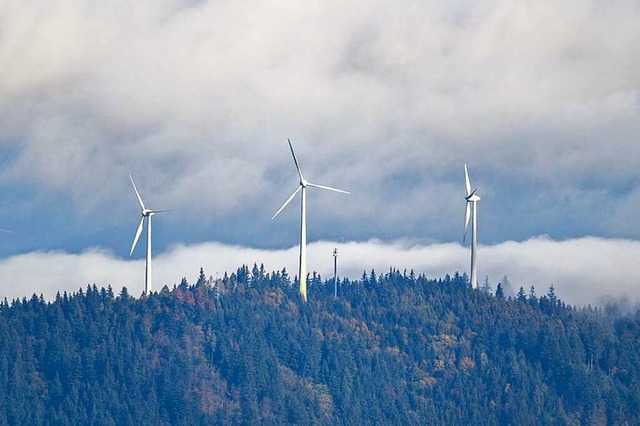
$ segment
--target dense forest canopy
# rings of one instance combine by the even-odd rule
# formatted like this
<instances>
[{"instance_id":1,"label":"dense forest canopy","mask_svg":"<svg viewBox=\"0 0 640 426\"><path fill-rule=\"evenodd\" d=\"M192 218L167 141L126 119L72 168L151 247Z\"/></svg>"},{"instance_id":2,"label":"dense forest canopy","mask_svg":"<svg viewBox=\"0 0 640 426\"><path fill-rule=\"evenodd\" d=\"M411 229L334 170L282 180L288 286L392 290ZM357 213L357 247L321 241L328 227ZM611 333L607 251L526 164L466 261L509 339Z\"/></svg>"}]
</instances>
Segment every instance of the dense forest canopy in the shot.
<instances>
[{"instance_id":1,"label":"dense forest canopy","mask_svg":"<svg viewBox=\"0 0 640 426\"><path fill-rule=\"evenodd\" d=\"M449 276L436 280L392 269L386 274L365 273L359 281L339 281L339 297L334 299L332 280L323 281L316 274L310 279L308 304L302 303L296 286L285 271L266 273L263 268L245 266L219 280L207 280L202 270L196 284L182 283L137 300L123 288L116 296L112 289L90 286L73 294L61 294L49 303L37 296L0 304L0 424L200 424L221 423L274 424L502 424L640 424L640 313L616 317L605 310L568 307L556 297L552 286L543 296L523 289L514 298L505 298L500 287L495 293L471 289L466 276Z\"/></svg>"}]
</instances>

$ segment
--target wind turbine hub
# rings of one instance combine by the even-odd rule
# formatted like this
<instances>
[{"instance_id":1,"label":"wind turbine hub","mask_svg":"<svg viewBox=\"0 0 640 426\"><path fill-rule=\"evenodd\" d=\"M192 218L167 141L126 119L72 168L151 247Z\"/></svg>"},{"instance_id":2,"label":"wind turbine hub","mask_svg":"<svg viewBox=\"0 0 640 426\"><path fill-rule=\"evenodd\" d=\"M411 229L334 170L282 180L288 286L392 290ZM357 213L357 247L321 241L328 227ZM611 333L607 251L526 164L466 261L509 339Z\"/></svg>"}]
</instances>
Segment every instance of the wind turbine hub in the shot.
<instances>
[{"instance_id":1,"label":"wind turbine hub","mask_svg":"<svg viewBox=\"0 0 640 426\"><path fill-rule=\"evenodd\" d=\"M306 179L302 178L300 181L301 186L304 188L306 188L308 184L308 181Z\"/></svg>"},{"instance_id":2,"label":"wind turbine hub","mask_svg":"<svg viewBox=\"0 0 640 426\"><path fill-rule=\"evenodd\" d=\"M481 199L476 193L478 189L479 188L476 188L469 194L464 198L469 202L479 201Z\"/></svg>"}]
</instances>

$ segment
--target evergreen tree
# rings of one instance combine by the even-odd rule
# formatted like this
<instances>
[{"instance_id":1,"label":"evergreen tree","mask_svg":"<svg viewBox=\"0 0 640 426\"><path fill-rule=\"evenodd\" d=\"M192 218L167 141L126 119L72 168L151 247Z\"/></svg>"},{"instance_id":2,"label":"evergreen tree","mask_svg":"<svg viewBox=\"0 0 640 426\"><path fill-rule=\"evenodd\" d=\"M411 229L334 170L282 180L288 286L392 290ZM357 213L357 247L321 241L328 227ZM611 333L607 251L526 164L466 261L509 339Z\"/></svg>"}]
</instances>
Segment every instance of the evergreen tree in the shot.
<instances>
[{"instance_id":1,"label":"evergreen tree","mask_svg":"<svg viewBox=\"0 0 640 426\"><path fill-rule=\"evenodd\" d=\"M504 292L502 287L502 283L498 283L496 291L495 296L500 299L504 299Z\"/></svg>"},{"instance_id":2,"label":"evergreen tree","mask_svg":"<svg viewBox=\"0 0 640 426\"><path fill-rule=\"evenodd\" d=\"M550 304L554 306L558 303L558 299L555 292L555 288L553 284L552 283L548 290L547 295L546 295L549 300Z\"/></svg>"},{"instance_id":3,"label":"evergreen tree","mask_svg":"<svg viewBox=\"0 0 640 426\"><path fill-rule=\"evenodd\" d=\"M201 287L205 285L207 281L206 276L202 267L201 266L198 279L196 283L196 287Z\"/></svg>"},{"instance_id":4,"label":"evergreen tree","mask_svg":"<svg viewBox=\"0 0 640 426\"><path fill-rule=\"evenodd\" d=\"M517 300L523 302L527 299L525 291L523 287L524 286L521 286L517 295Z\"/></svg>"},{"instance_id":5,"label":"evergreen tree","mask_svg":"<svg viewBox=\"0 0 640 426\"><path fill-rule=\"evenodd\" d=\"M533 286L531 286L531 287L528 299L530 305L536 307L538 306L538 299L535 291L535 287Z\"/></svg>"},{"instance_id":6,"label":"evergreen tree","mask_svg":"<svg viewBox=\"0 0 640 426\"><path fill-rule=\"evenodd\" d=\"M481 289L485 294L490 294L492 293L492 289L490 284L489 281L489 276L487 275L486 274L484 283Z\"/></svg>"}]
</instances>

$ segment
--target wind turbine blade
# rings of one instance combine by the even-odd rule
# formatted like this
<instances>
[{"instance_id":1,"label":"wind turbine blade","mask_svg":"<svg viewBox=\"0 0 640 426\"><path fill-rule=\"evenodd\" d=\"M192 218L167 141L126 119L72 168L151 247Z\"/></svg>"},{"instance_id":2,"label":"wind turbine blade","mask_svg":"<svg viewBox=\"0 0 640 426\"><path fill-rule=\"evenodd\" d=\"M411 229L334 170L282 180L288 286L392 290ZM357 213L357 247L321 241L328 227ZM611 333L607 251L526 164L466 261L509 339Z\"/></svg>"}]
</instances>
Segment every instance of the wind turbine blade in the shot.
<instances>
[{"instance_id":1,"label":"wind turbine blade","mask_svg":"<svg viewBox=\"0 0 640 426\"><path fill-rule=\"evenodd\" d=\"M0 230L1 233L6 233L17 234L17 232L11 230L1 229Z\"/></svg>"},{"instance_id":2,"label":"wind turbine blade","mask_svg":"<svg viewBox=\"0 0 640 426\"><path fill-rule=\"evenodd\" d=\"M135 192L142 210L145 210L145 207L143 202L136 187L135 183L131 175L129 175L131 181Z\"/></svg>"},{"instance_id":3,"label":"wind turbine blade","mask_svg":"<svg viewBox=\"0 0 640 426\"><path fill-rule=\"evenodd\" d=\"M295 155L292 145L289 139L288 140L288 141L293 158L295 165L301 181L303 180L303 176Z\"/></svg>"},{"instance_id":4,"label":"wind turbine blade","mask_svg":"<svg viewBox=\"0 0 640 426\"><path fill-rule=\"evenodd\" d=\"M159 213L173 211L173 209L165 209L161 210L152 210L151 213Z\"/></svg>"},{"instance_id":5,"label":"wind turbine blade","mask_svg":"<svg viewBox=\"0 0 640 426\"><path fill-rule=\"evenodd\" d=\"M291 195L280 208L273 216L271 219L273 220L291 201L297 193L301 190L302 186L300 184L296 189Z\"/></svg>"},{"instance_id":6,"label":"wind turbine blade","mask_svg":"<svg viewBox=\"0 0 640 426\"><path fill-rule=\"evenodd\" d=\"M467 167L466 163L464 166L465 170L465 177L466 195L469 196L470 196L471 192L471 186L467 168Z\"/></svg>"},{"instance_id":7,"label":"wind turbine blade","mask_svg":"<svg viewBox=\"0 0 640 426\"><path fill-rule=\"evenodd\" d=\"M327 186L316 184L311 183L307 183L307 186L323 189L327 190L341 193L350 195L350 192L335 188Z\"/></svg>"},{"instance_id":8,"label":"wind turbine blade","mask_svg":"<svg viewBox=\"0 0 640 426\"><path fill-rule=\"evenodd\" d=\"M130 256L131 256L136 245L143 230L144 216L141 219L141 220L137 229L135 237L132 244L130 252Z\"/></svg>"},{"instance_id":9,"label":"wind turbine blade","mask_svg":"<svg viewBox=\"0 0 640 426\"><path fill-rule=\"evenodd\" d=\"M470 205L471 203L467 201L466 203L465 216L464 230L463 239L463 243L465 242L466 238L467 231L470 218Z\"/></svg>"}]
</instances>

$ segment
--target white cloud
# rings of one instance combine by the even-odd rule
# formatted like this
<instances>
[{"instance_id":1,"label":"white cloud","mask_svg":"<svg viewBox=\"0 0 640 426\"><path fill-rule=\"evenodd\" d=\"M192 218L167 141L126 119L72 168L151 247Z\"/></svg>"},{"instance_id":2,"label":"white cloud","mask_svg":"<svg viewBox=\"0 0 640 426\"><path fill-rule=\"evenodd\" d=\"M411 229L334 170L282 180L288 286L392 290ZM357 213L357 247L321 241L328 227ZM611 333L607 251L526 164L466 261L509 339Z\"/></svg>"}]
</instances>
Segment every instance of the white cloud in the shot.
<instances>
[{"instance_id":1,"label":"white cloud","mask_svg":"<svg viewBox=\"0 0 640 426\"><path fill-rule=\"evenodd\" d=\"M481 246L479 250L479 273L481 277L489 275L493 288L506 274L514 288L535 286L539 295L544 294L553 283L558 295L568 303L579 305L598 303L607 298L629 297L637 303L640 285L633 275L640 253L640 241L604 239L591 237L556 242L542 236L521 242L510 241L491 246ZM79 254L71 254L60 251L36 252L14 256L0 261L0 281L3 295L9 299L43 293L49 299L58 291L75 291L89 283L95 283L100 286L112 285L116 291L125 285L134 296L142 292L144 276L144 260L122 260L105 251L93 249ZM335 246L339 248L339 275L357 279L366 271L376 270L378 274L387 272L390 266L426 274L430 278L438 278L459 271L467 270L469 257L467 248L452 243L423 245L405 241L388 243L372 240L367 242L315 242L308 246L308 270L316 270L325 278L331 277L333 265L332 251ZM199 268L203 267L207 275L220 276L226 271L232 272L241 265L264 264L267 271L280 270L285 266L293 278L297 270L297 246L284 250L266 250L210 243L189 246L178 245L154 258L154 289L179 282L183 275L192 283L197 279Z\"/></svg>"},{"instance_id":2,"label":"white cloud","mask_svg":"<svg viewBox=\"0 0 640 426\"><path fill-rule=\"evenodd\" d=\"M70 192L80 204L108 203L124 190L126 179L113 179L130 171L156 182L153 192L169 181L168 192L198 203L203 178L225 172L226 180L218 191L229 197L227 203L204 203L203 215L248 202L242 175L219 167L220 162L251 170L254 181L290 166L284 141L287 135L307 147L308 172L331 183L337 161L341 166L340 178L353 188L375 185L412 163L439 168L458 167L465 158L475 158L476 167L545 182L591 178L625 179L636 170L640 74L640 16L634 2L494 2L438 1L424 3L371 1L284 3L278 1L208 2L177 0L100 3L78 0L31 1L7 0L0 12L0 94L0 119L4 124L0 138L21 146L13 173L47 189ZM279 175L267 184L272 190L289 175ZM371 196L373 205L384 206L383 197ZM420 173L430 183L443 183Z\"/></svg>"}]
</instances>

